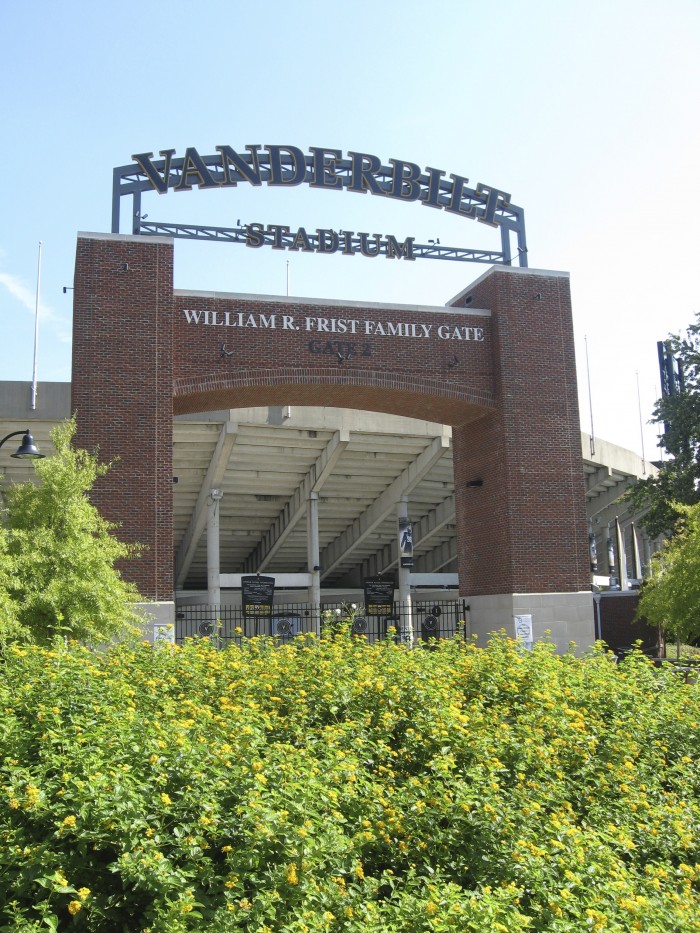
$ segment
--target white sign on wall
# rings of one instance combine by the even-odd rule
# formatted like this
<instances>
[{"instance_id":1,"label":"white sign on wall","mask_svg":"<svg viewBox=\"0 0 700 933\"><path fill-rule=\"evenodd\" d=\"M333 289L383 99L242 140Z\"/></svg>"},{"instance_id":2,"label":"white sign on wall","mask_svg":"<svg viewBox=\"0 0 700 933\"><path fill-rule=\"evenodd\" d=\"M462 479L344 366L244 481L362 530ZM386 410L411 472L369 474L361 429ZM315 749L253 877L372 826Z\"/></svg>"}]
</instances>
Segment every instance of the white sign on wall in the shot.
<instances>
[{"instance_id":1,"label":"white sign on wall","mask_svg":"<svg viewBox=\"0 0 700 933\"><path fill-rule=\"evenodd\" d=\"M532 614L525 614L523 615L514 615L514 621L515 637L526 649L531 650L534 642Z\"/></svg>"}]
</instances>

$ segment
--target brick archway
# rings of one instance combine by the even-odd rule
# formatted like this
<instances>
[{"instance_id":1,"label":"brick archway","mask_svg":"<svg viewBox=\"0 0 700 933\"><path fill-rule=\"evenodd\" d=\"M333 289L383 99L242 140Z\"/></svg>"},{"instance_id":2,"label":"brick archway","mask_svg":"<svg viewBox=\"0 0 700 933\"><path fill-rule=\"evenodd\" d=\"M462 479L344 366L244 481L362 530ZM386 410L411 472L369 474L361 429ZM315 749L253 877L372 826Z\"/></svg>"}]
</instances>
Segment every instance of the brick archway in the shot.
<instances>
[{"instance_id":1,"label":"brick archway","mask_svg":"<svg viewBox=\"0 0 700 933\"><path fill-rule=\"evenodd\" d=\"M293 405L346 408L400 415L453 425L465 424L482 416L495 406L493 401L480 400L477 393L467 390L444 394L444 386L436 379L402 377L374 371L359 373L340 373L331 369L319 369L308 375L282 368L271 373L242 368L233 373L207 373L188 379L175 380L173 390L174 414L182 414L227 408L278 405Z\"/></svg>"},{"instance_id":2,"label":"brick archway","mask_svg":"<svg viewBox=\"0 0 700 933\"><path fill-rule=\"evenodd\" d=\"M561 273L505 268L492 268L446 308L173 291L173 241L164 238L81 233L78 240L74 298L73 408L78 417L78 443L119 461L95 493L104 515L122 524L123 537L146 543L146 555L125 570L149 599L168 602L173 596L172 487L172 415L254 405L322 405L403 414L453 425L457 538L460 578L478 631L501 627L515 613L534 612L541 629L559 626L562 643L570 637L581 641L592 624L576 380L568 277Z\"/></svg>"}]
</instances>

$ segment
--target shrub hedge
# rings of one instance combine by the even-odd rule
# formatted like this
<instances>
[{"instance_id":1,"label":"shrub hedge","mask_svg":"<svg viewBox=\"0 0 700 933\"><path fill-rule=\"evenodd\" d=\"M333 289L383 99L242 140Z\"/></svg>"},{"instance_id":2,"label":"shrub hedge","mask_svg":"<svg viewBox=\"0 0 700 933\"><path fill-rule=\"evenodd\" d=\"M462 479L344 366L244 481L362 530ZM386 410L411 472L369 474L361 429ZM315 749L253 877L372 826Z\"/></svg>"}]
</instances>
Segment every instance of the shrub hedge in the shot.
<instances>
[{"instance_id":1,"label":"shrub hedge","mask_svg":"<svg viewBox=\"0 0 700 933\"><path fill-rule=\"evenodd\" d=\"M76 645L10 647L2 660L0 719L2 766L0 813L0 930L74 930L168 933L195 930L301 933L378 931L700 931L700 706L697 686L635 654L617 666L601 649L584 658L558 655L545 643L528 652L499 636L484 650L453 639L428 650L408 650L389 641L375 645L342 635L320 640L301 636L290 646L257 639L219 651L205 640L178 646L121 645L102 653Z\"/></svg>"}]
</instances>

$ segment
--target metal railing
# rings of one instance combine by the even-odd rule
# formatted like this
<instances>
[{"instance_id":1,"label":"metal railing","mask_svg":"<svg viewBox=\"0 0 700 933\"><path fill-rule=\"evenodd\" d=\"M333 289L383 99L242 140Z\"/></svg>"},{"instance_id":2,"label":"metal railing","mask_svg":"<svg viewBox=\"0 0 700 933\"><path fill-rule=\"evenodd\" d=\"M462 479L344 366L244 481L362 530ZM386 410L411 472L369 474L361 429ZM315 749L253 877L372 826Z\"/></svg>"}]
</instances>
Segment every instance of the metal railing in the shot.
<instances>
[{"instance_id":1,"label":"metal railing","mask_svg":"<svg viewBox=\"0 0 700 933\"><path fill-rule=\"evenodd\" d=\"M223 647L231 643L239 643L244 639L266 636L287 644L300 634L313 633L317 635L343 630L371 642L391 638L399 642L419 644L442 638L464 637L464 606L460 600L428 601L413 600L410 608L396 602L390 615L375 615L366 613L363 606L344 603L325 603L319 608L306 603L274 605L270 617L247 617L240 606L200 604L178 606L176 612L175 639L178 644L189 638L210 638Z\"/></svg>"}]
</instances>

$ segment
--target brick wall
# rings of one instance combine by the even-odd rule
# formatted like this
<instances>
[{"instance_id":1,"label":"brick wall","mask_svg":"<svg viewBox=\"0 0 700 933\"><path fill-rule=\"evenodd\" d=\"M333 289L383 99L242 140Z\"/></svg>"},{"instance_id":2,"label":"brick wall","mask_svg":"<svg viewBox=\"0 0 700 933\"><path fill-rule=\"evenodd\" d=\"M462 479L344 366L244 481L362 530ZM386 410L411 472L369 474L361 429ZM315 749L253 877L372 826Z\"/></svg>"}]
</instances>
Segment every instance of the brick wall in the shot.
<instances>
[{"instance_id":1,"label":"brick wall","mask_svg":"<svg viewBox=\"0 0 700 933\"><path fill-rule=\"evenodd\" d=\"M597 605L596 619L597 623L596 637L604 641L612 650L629 649L638 641L642 641L642 649L649 654L665 656L665 643L662 630L650 625L643 619L637 619L636 615L639 602L639 594L635 592L602 593L596 597Z\"/></svg>"},{"instance_id":2,"label":"brick wall","mask_svg":"<svg viewBox=\"0 0 700 933\"><path fill-rule=\"evenodd\" d=\"M265 404L298 404L336 406L396 413L451 424L462 423L480 415L484 406L493 405L490 317L471 313L442 313L429 309L306 303L291 299L177 293L175 297L174 330L175 377L174 402L176 413ZM406 336L389 336L366 331L406 325ZM483 332L483 340L442 337L438 334L473 335L476 328ZM237 322L260 322L263 317L275 327L239 326Z\"/></svg>"},{"instance_id":3,"label":"brick wall","mask_svg":"<svg viewBox=\"0 0 700 933\"><path fill-rule=\"evenodd\" d=\"M497 268L479 280L461 300L490 309L493 315L494 391L496 407L476 423L454 431L455 487L460 581L464 592L472 594L573 592L588 589L590 584L573 334L568 276ZM477 478L483 481L481 488L466 485Z\"/></svg>"},{"instance_id":4,"label":"brick wall","mask_svg":"<svg viewBox=\"0 0 700 933\"><path fill-rule=\"evenodd\" d=\"M173 599L172 488L172 307L173 243L144 237L84 236L78 238L74 290L72 409L77 415L77 445L92 450L98 447L101 461L115 461L110 472L96 483L93 500L105 517L120 524L119 537L128 542L141 542L146 549L139 560L126 562L124 574L137 585L144 598L154 600Z\"/></svg>"},{"instance_id":5,"label":"brick wall","mask_svg":"<svg viewBox=\"0 0 700 933\"><path fill-rule=\"evenodd\" d=\"M172 599L172 414L260 405L325 405L396 413L454 425L459 568L464 594L570 592L588 588L588 559L570 300L567 276L518 270L492 270L474 284L469 305L443 309L193 292L172 292L172 242L155 238L88 234L79 236L75 275L72 405L78 416L78 444L91 449L98 445L102 459L120 459L95 489L95 501L108 518L121 522L123 539L145 543L147 551L124 569L147 599ZM473 479L482 479L482 487L467 488Z\"/></svg>"}]
</instances>

